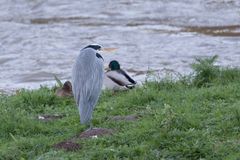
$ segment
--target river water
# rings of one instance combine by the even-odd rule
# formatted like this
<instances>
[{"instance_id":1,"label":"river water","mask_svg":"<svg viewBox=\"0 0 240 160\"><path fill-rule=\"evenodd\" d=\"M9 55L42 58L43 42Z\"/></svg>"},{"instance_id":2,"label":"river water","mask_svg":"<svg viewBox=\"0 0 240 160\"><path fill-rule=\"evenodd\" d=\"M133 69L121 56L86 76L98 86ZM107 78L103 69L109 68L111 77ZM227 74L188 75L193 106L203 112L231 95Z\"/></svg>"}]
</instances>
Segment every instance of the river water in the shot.
<instances>
[{"instance_id":1,"label":"river water","mask_svg":"<svg viewBox=\"0 0 240 160\"><path fill-rule=\"evenodd\" d=\"M137 71L147 71L148 69L159 70L173 70L183 74L191 72L190 65L194 60L195 57L202 56L220 55L217 64L225 66L240 66L240 0L115 0L66 0L0 0L0 90L6 90L22 88L37 88L41 84L54 84L54 74L63 80L70 79L72 65L74 60L79 53L80 49L88 44L97 43L105 47L118 48L111 54L103 54L106 67L110 60L115 59L119 60L123 68L128 70L133 77ZM139 79L137 76L133 78Z\"/></svg>"}]
</instances>

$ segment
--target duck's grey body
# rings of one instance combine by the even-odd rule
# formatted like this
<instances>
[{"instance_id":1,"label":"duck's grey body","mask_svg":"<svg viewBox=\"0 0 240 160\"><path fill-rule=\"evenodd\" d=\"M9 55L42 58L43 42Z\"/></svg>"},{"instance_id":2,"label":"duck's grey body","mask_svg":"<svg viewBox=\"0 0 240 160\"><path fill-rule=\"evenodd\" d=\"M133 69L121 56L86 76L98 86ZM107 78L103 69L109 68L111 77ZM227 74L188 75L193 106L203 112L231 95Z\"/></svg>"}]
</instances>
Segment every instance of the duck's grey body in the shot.
<instances>
[{"instance_id":1,"label":"duck's grey body","mask_svg":"<svg viewBox=\"0 0 240 160\"><path fill-rule=\"evenodd\" d=\"M90 124L92 117L93 109L94 109L100 95L102 86L104 73L103 64L103 59L100 54L96 53L98 51L91 47L85 47L85 48L81 50L74 64L72 72L72 82L73 94L80 113L80 122L83 124Z\"/></svg>"},{"instance_id":2,"label":"duck's grey body","mask_svg":"<svg viewBox=\"0 0 240 160\"><path fill-rule=\"evenodd\" d=\"M116 90L120 89L130 89L134 87L136 85L136 81L133 80L125 71L120 68L120 64L115 60L110 62L109 66L111 70L110 70L105 73L105 77L104 82L105 88L110 89Z\"/></svg>"}]
</instances>

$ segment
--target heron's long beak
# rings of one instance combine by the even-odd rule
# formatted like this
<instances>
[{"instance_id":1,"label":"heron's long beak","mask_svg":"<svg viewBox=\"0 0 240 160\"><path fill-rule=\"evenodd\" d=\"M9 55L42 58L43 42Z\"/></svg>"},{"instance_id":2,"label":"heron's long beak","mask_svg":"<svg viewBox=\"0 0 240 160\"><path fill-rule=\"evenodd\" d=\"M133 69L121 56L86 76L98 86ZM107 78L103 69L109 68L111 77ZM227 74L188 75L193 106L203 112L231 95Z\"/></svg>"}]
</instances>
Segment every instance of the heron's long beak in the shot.
<instances>
[{"instance_id":1,"label":"heron's long beak","mask_svg":"<svg viewBox=\"0 0 240 160\"><path fill-rule=\"evenodd\" d=\"M103 51L105 53L111 53L117 50L117 48L102 48L101 51Z\"/></svg>"}]
</instances>

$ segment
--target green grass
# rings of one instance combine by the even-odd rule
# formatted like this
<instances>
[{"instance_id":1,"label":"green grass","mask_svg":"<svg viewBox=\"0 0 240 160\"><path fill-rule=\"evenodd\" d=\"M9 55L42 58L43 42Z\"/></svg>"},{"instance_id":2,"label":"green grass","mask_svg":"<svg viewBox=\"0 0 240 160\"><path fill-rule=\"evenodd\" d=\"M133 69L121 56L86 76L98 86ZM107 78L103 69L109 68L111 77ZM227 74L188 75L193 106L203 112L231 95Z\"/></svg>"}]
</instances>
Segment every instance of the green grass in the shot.
<instances>
[{"instance_id":1,"label":"green grass","mask_svg":"<svg viewBox=\"0 0 240 160\"><path fill-rule=\"evenodd\" d=\"M125 92L120 92L113 94L109 91L102 92L99 103L94 111L93 124L97 127L102 127L114 129L115 133L111 136L94 139L77 140L82 145L82 149L76 152L67 152L63 150L56 150L52 146L60 141L68 139L87 129L79 123L79 115L73 99L69 98L59 98L55 96L53 90L43 87L38 90L31 91L25 90L20 91L17 95L8 96L0 95L0 159L6 160L7 159L52 159L94 159L98 160L103 159L217 159L231 159L235 160L240 158L240 69L221 68L212 65L201 64L201 60L196 63L197 68L192 76L185 77L177 81L166 80L162 80L158 82L147 82L141 87ZM128 115L132 113L141 117L138 121L130 122L117 122L108 120L109 116L120 115ZM36 119L39 114L56 114L66 114L65 118L49 122L42 122Z\"/></svg>"}]
</instances>

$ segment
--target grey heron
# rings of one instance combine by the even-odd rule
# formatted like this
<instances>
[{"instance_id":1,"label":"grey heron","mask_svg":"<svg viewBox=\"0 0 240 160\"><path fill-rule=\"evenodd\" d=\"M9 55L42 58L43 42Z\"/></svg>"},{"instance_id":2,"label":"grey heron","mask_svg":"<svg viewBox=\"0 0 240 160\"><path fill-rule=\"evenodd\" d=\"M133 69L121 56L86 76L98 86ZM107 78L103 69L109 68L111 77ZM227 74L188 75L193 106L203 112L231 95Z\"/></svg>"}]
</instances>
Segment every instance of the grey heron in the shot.
<instances>
[{"instance_id":1,"label":"grey heron","mask_svg":"<svg viewBox=\"0 0 240 160\"><path fill-rule=\"evenodd\" d=\"M93 111L96 105L100 95L103 81L104 71L103 58L99 53L102 47L101 46L96 44L92 44L87 46L81 50L73 66L72 73L72 87L74 98L78 107L79 112L80 116L80 120L81 124L91 125L90 126L90 130L92 126L91 122Z\"/></svg>"},{"instance_id":2,"label":"grey heron","mask_svg":"<svg viewBox=\"0 0 240 160\"><path fill-rule=\"evenodd\" d=\"M123 87L130 89L131 89L135 86L136 82L122 69L121 68L119 62L115 60L112 60L109 64L109 66L110 70L105 73L106 79L105 77L105 82L106 87L107 88L111 88L106 86L108 85L109 87L111 82L111 84L112 88L115 89ZM106 83L110 83L108 84L106 84Z\"/></svg>"}]
</instances>

